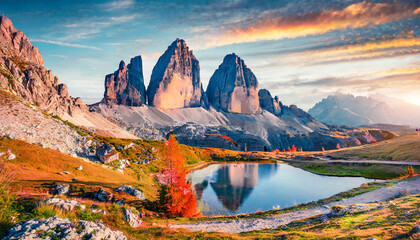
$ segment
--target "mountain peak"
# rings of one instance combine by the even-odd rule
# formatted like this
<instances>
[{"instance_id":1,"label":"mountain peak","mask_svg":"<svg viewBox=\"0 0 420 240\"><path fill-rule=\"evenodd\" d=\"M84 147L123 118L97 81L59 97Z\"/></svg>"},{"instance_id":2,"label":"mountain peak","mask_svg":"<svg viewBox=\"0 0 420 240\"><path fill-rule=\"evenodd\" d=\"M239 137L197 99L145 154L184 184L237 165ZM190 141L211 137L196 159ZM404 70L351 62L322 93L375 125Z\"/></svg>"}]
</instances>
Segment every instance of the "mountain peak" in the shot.
<instances>
[{"instance_id":1,"label":"mountain peak","mask_svg":"<svg viewBox=\"0 0 420 240\"><path fill-rule=\"evenodd\" d=\"M33 46L29 40L23 32L19 31L13 26L12 21L3 14L0 18L0 42L6 46L3 50L7 52L6 55L12 55L17 56L26 62L39 65L43 65L43 59L39 52L37 48Z\"/></svg>"},{"instance_id":2,"label":"mountain peak","mask_svg":"<svg viewBox=\"0 0 420 240\"><path fill-rule=\"evenodd\" d=\"M144 83L142 64L141 56L133 57L127 67L122 59L120 62L118 70L112 74L108 74L105 78L105 89L103 102L110 104L119 104L131 106L140 106L146 103L146 91Z\"/></svg>"},{"instance_id":3,"label":"mountain peak","mask_svg":"<svg viewBox=\"0 0 420 240\"><path fill-rule=\"evenodd\" d=\"M221 109L228 112L247 113L255 113L259 108L258 85L257 79L250 69L247 67L242 59L234 53L225 56L222 63L214 73L210 79L207 90L207 94L210 104L217 109Z\"/></svg>"},{"instance_id":4,"label":"mountain peak","mask_svg":"<svg viewBox=\"0 0 420 240\"><path fill-rule=\"evenodd\" d=\"M162 109L167 109L205 106L207 101L206 101L204 92L202 88L199 71L200 71L199 63L193 54L189 49L185 41L182 39L177 38L168 48L162 56L161 56L153 69L151 78L147 93L149 104Z\"/></svg>"}]
</instances>

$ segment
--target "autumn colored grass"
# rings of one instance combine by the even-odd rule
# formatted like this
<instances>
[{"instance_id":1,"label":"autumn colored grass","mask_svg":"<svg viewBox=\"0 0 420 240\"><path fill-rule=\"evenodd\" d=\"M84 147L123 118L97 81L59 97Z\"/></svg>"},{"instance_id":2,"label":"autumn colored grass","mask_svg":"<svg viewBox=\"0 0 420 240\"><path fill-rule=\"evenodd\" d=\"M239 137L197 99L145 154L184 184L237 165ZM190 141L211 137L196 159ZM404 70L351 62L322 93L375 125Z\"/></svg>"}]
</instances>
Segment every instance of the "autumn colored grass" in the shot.
<instances>
[{"instance_id":1,"label":"autumn colored grass","mask_svg":"<svg viewBox=\"0 0 420 240\"><path fill-rule=\"evenodd\" d=\"M412 161L420 161L420 133L414 133L411 133L399 136L399 137L387 140L372 144L364 145L350 148L342 149L338 151L327 152L326 154L335 158L341 159L354 157L361 158L377 160Z\"/></svg>"}]
</instances>

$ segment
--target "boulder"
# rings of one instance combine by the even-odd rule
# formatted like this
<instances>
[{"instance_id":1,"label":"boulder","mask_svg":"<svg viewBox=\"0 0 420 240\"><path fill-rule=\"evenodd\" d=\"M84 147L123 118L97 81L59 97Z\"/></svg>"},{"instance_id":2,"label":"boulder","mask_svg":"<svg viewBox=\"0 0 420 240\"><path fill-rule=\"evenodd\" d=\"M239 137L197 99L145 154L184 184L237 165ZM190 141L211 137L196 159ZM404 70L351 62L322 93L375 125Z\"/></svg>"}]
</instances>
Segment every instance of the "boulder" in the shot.
<instances>
[{"instance_id":1,"label":"boulder","mask_svg":"<svg viewBox=\"0 0 420 240\"><path fill-rule=\"evenodd\" d=\"M139 212L136 209L132 208L128 209L123 207L124 219L131 227L136 228L141 226L142 221L140 218Z\"/></svg>"},{"instance_id":2,"label":"boulder","mask_svg":"<svg viewBox=\"0 0 420 240\"><path fill-rule=\"evenodd\" d=\"M240 57L233 53L228 55L224 58L223 62L211 77L207 89L206 94L210 105L217 109L227 112L242 113L256 113L259 108L258 85L257 79L250 69L246 66L244 62Z\"/></svg>"},{"instance_id":3,"label":"boulder","mask_svg":"<svg viewBox=\"0 0 420 240\"><path fill-rule=\"evenodd\" d=\"M66 184L59 184L55 187L56 193L56 194L61 195L63 195L69 192L70 188L70 185Z\"/></svg>"},{"instance_id":4,"label":"boulder","mask_svg":"<svg viewBox=\"0 0 420 240\"><path fill-rule=\"evenodd\" d=\"M180 39L176 39L159 59L153 69L150 82L147 90L148 104L154 106L160 109L174 109L178 108L206 106L207 100L203 91L199 73L200 69L198 61L189 49L184 40Z\"/></svg>"},{"instance_id":5,"label":"boulder","mask_svg":"<svg viewBox=\"0 0 420 240\"><path fill-rule=\"evenodd\" d=\"M113 194L108 192L101 188L101 189L97 191L94 195L95 198L99 200L104 202L107 201L111 201L113 198Z\"/></svg>"},{"instance_id":6,"label":"boulder","mask_svg":"<svg viewBox=\"0 0 420 240\"><path fill-rule=\"evenodd\" d=\"M126 193L136 197L137 198L144 201L145 197L143 192L139 190L134 188L131 186L130 186L123 185L114 190L117 192L122 191L126 192Z\"/></svg>"},{"instance_id":7,"label":"boulder","mask_svg":"<svg viewBox=\"0 0 420 240\"><path fill-rule=\"evenodd\" d=\"M146 103L146 91L144 83L143 73L142 66L142 60L141 56L137 56L132 58L130 62L131 63L126 66L123 60L120 62L118 70L113 73L106 76L105 79L105 90L103 102L110 104L118 104L132 106L140 106Z\"/></svg>"}]
</instances>

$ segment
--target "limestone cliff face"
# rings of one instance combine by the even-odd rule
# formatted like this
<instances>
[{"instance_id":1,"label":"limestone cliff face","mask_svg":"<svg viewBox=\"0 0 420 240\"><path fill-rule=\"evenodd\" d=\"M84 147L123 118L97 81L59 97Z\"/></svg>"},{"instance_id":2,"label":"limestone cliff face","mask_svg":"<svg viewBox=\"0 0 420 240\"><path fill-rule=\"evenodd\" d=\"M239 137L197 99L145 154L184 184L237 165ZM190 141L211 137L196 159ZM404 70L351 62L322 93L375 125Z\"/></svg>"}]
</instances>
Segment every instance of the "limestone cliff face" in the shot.
<instances>
[{"instance_id":1,"label":"limestone cliff face","mask_svg":"<svg viewBox=\"0 0 420 240\"><path fill-rule=\"evenodd\" d=\"M275 115L279 115L281 112L281 108L282 104L279 100L277 96L273 97L275 98L272 97L270 92L266 89L260 89L258 93L259 99L259 101L261 109L268 110L266 111L270 112Z\"/></svg>"},{"instance_id":2,"label":"limestone cliff face","mask_svg":"<svg viewBox=\"0 0 420 240\"><path fill-rule=\"evenodd\" d=\"M106 76L105 79L105 90L103 102L110 104L119 104L131 106L140 106L146 103L146 91L144 83L143 75L142 62L141 56L137 56L132 58L130 62L126 67L124 61L121 61L118 70L113 73Z\"/></svg>"},{"instance_id":3,"label":"limestone cliff face","mask_svg":"<svg viewBox=\"0 0 420 240\"><path fill-rule=\"evenodd\" d=\"M223 62L214 73L211 78L206 92L210 105L217 109L220 109L227 112L244 113L255 113L259 108L258 85L257 79L250 69L245 64L243 60L233 53L228 55L224 58Z\"/></svg>"},{"instance_id":4,"label":"limestone cliff face","mask_svg":"<svg viewBox=\"0 0 420 240\"><path fill-rule=\"evenodd\" d=\"M0 58L0 88L11 92L27 101L36 104L42 109L54 114L61 115L65 113L71 114L76 109L85 108L86 106L82 104L80 98L73 98L69 96L66 85L59 83L58 77L53 76L52 71L46 69L43 65L43 60L37 48L34 47L26 36L22 32L17 30L12 24L11 20L4 16L0 16L0 50L2 54Z\"/></svg>"},{"instance_id":5,"label":"limestone cliff face","mask_svg":"<svg viewBox=\"0 0 420 240\"><path fill-rule=\"evenodd\" d=\"M187 46L185 41L181 39L176 39L159 59L152 72L150 83L147 90L148 101L149 105L154 106L160 109L172 109L188 107L195 107L206 106L206 98L202 88L199 71L200 71L199 62Z\"/></svg>"}]
</instances>

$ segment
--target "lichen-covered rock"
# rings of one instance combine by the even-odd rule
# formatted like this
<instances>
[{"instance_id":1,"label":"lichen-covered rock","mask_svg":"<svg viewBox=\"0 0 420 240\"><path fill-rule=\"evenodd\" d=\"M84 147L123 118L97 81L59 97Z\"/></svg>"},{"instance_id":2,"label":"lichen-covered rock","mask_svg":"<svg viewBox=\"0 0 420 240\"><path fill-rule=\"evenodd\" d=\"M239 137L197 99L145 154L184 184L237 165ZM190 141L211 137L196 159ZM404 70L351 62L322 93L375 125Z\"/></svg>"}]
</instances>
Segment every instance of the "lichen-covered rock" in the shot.
<instances>
[{"instance_id":1,"label":"lichen-covered rock","mask_svg":"<svg viewBox=\"0 0 420 240\"><path fill-rule=\"evenodd\" d=\"M171 109L189 107L195 107L206 106L207 100L203 91L199 73L200 69L198 61L187 46L185 41L181 39L176 39L159 59L152 72L150 83L147 90L148 104L154 106L160 109Z\"/></svg>"},{"instance_id":2,"label":"lichen-covered rock","mask_svg":"<svg viewBox=\"0 0 420 240\"><path fill-rule=\"evenodd\" d=\"M118 240L125 240L128 238L120 231L113 231L100 222L93 222L81 220L75 223L68 220L56 217L51 217L47 219L34 219L22 222L11 228L8 233L2 240L30 240L53 239L71 240L78 239L95 239Z\"/></svg>"},{"instance_id":3,"label":"lichen-covered rock","mask_svg":"<svg viewBox=\"0 0 420 240\"><path fill-rule=\"evenodd\" d=\"M228 55L224 58L223 62L210 78L206 93L210 105L217 109L220 109L227 112L244 113L256 113L259 108L258 85L257 79L250 69L245 64L243 60L235 54L233 53Z\"/></svg>"},{"instance_id":4,"label":"lichen-covered rock","mask_svg":"<svg viewBox=\"0 0 420 240\"><path fill-rule=\"evenodd\" d=\"M131 227L136 228L141 226L142 221L140 218L139 212L135 209L133 208L129 208L131 209L124 208L123 211L124 215L124 219Z\"/></svg>"},{"instance_id":5,"label":"lichen-covered rock","mask_svg":"<svg viewBox=\"0 0 420 240\"><path fill-rule=\"evenodd\" d=\"M114 190L117 192L122 191L123 191L141 200L144 200L145 198L144 194L143 192L139 190L134 188L131 186L130 186L123 185Z\"/></svg>"},{"instance_id":6,"label":"lichen-covered rock","mask_svg":"<svg viewBox=\"0 0 420 240\"><path fill-rule=\"evenodd\" d=\"M132 58L130 62L126 67L124 61L121 61L118 70L113 73L106 76L105 79L105 90L103 102L110 104L119 104L131 106L140 106L146 103L146 91L144 83L142 64L142 60L141 56L137 56Z\"/></svg>"},{"instance_id":7,"label":"lichen-covered rock","mask_svg":"<svg viewBox=\"0 0 420 240\"><path fill-rule=\"evenodd\" d=\"M261 89L258 91L259 101L259 102L261 109L268 110L266 111L270 112L275 115L279 115L281 112L281 108L282 104L279 100L277 96L273 98L271 95L271 93L266 89Z\"/></svg>"}]
</instances>

